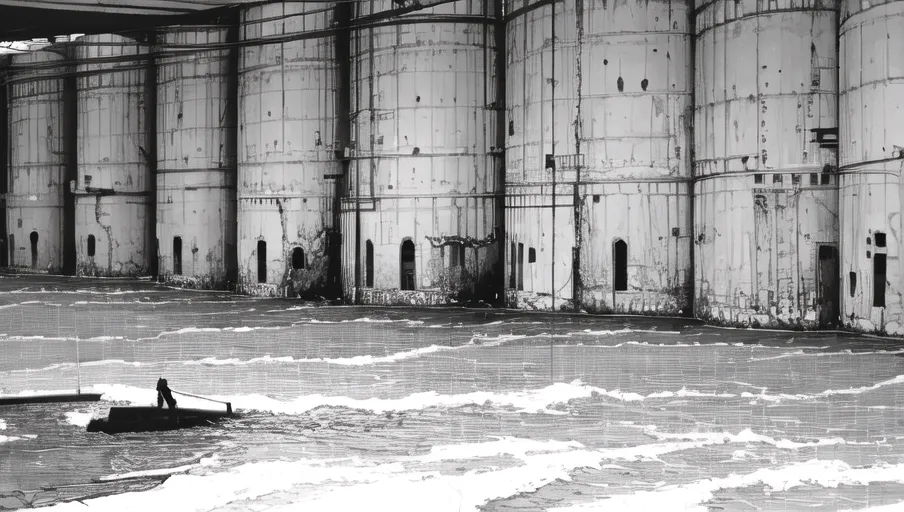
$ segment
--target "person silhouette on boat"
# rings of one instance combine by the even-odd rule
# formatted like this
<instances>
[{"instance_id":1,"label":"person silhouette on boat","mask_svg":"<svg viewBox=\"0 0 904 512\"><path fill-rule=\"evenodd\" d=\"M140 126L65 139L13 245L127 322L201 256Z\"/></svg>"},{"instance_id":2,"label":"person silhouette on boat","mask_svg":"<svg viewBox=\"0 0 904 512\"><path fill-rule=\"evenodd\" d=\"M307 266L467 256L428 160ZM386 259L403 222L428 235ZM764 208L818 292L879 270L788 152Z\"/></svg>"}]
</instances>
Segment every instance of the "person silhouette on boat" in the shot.
<instances>
[{"instance_id":1,"label":"person silhouette on boat","mask_svg":"<svg viewBox=\"0 0 904 512\"><path fill-rule=\"evenodd\" d=\"M167 380L161 377L158 381L156 386L157 394L157 407L162 409L163 402L165 400L170 410L176 409L177 401L173 398L172 392L168 386Z\"/></svg>"}]
</instances>

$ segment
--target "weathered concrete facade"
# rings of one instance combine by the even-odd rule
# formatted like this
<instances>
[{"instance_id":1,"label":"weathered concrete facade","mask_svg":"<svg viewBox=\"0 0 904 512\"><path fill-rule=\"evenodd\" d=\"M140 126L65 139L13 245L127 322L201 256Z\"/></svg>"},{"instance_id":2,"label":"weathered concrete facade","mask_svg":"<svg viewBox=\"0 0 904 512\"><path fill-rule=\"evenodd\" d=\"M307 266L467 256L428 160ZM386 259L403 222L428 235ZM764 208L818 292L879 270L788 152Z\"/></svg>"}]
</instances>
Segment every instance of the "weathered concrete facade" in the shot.
<instances>
[{"instance_id":1,"label":"weathered concrete facade","mask_svg":"<svg viewBox=\"0 0 904 512\"><path fill-rule=\"evenodd\" d=\"M52 51L39 51L12 56L10 65L8 86L9 146L9 191L6 196L8 240L14 243L10 246L8 263L10 267L56 272L61 270L64 262L63 241L64 190L68 185L65 180L68 159L64 139L66 122L64 105L65 87L63 76L69 70L64 49L62 54Z\"/></svg>"},{"instance_id":2,"label":"weathered concrete facade","mask_svg":"<svg viewBox=\"0 0 904 512\"><path fill-rule=\"evenodd\" d=\"M509 127L506 148L506 295L510 306L543 309L578 308L593 312L680 314L688 311L691 280L690 237L690 180L692 36L689 32L689 6L682 2L596 2L573 0L557 3L523 0L510 3L514 16L507 24L507 57L506 94ZM556 175L547 166L546 155L552 155Z\"/></svg>"},{"instance_id":3,"label":"weathered concrete facade","mask_svg":"<svg viewBox=\"0 0 904 512\"><path fill-rule=\"evenodd\" d=\"M152 118L153 114L153 85L148 76L153 67L148 60L148 47L131 39L116 35L94 35L79 37L75 43L78 62L78 179L75 188L75 203L77 255L77 271L79 275L109 276L132 276L147 275L154 258L152 229L154 214L152 193L154 157Z\"/></svg>"},{"instance_id":4,"label":"weathered concrete facade","mask_svg":"<svg viewBox=\"0 0 904 512\"><path fill-rule=\"evenodd\" d=\"M236 243L235 167L236 161L236 97L234 61L231 48L185 51L190 49L229 43L230 30L225 27L168 27L158 35L157 84L157 157L156 186L158 275L165 282L196 288L223 288L234 275Z\"/></svg>"},{"instance_id":5,"label":"weathered concrete facade","mask_svg":"<svg viewBox=\"0 0 904 512\"><path fill-rule=\"evenodd\" d=\"M117 36L90 36L76 42L78 111L66 119L76 80L55 69L47 52L13 59L35 69L14 68L9 75L9 179L4 180L2 224L0 264L57 271L78 245L78 273L93 275L137 275L157 272L167 282L222 288L234 272L240 293L308 297L340 293L349 303L432 305L479 300L523 308L668 315L691 314L717 324L810 329L842 325L862 331L904 335L903 182L904 134L895 114L904 98L902 69L893 52L904 44L904 0L689 1L492 0L355 1L274 2L238 7L237 48L232 52L227 25L163 29L154 62L140 43ZM66 189L78 153L75 205ZM31 232L38 233L32 262Z\"/></svg>"},{"instance_id":6,"label":"weathered concrete facade","mask_svg":"<svg viewBox=\"0 0 904 512\"><path fill-rule=\"evenodd\" d=\"M334 36L326 35L270 44L243 46L239 58L238 213L238 281L240 290L252 295L289 296L322 294L328 286L330 240L334 239L335 180L342 171L336 152L338 73ZM242 10L241 39L245 41L329 29L334 25L335 2L275 2Z\"/></svg>"},{"instance_id":7,"label":"weathered concrete facade","mask_svg":"<svg viewBox=\"0 0 904 512\"><path fill-rule=\"evenodd\" d=\"M838 6L835 1L817 1L800 4L749 2L716 1L703 5L697 13L695 139L695 315L701 319L722 324L806 328L831 325L837 317L838 295L837 95L836 46Z\"/></svg>"},{"instance_id":8,"label":"weathered concrete facade","mask_svg":"<svg viewBox=\"0 0 904 512\"><path fill-rule=\"evenodd\" d=\"M455 301L496 300L499 220L498 211L502 159L495 106L497 92L495 14L493 2L462 0L396 17L393 24L354 30L351 42L351 130L354 147L347 180L349 197L343 203L345 297L367 304L440 304ZM399 6L392 0L357 2L353 16L359 20L388 13Z\"/></svg>"},{"instance_id":9,"label":"weathered concrete facade","mask_svg":"<svg viewBox=\"0 0 904 512\"><path fill-rule=\"evenodd\" d=\"M904 128L898 113L904 108L904 68L898 54L904 46L904 1L872 2L862 6L860 2L846 1L842 7L842 23L840 31L840 146L841 246L842 320L846 326L862 331L904 335L904 261L901 254L904 234L901 212L904 201L904 182L901 177L904 166Z\"/></svg>"}]
</instances>

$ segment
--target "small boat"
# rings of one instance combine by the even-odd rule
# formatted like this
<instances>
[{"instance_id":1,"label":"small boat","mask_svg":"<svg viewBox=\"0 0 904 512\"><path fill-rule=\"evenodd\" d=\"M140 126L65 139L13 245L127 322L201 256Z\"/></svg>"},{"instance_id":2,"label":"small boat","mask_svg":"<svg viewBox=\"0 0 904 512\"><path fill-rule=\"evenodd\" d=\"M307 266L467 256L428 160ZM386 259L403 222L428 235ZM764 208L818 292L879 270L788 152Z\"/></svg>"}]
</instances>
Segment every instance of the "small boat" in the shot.
<instances>
[{"instance_id":1,"label":"small boat","mask_svg":"<svg viewBox=\"0 0 904 512\"><path fill-rule=\"evenodd\" d=\"M208 426L225 417L234 417L230 406L226 411L221 411L198 409L168 409L149 406L145 407L112 407L107 418L91 420L87 427L87 432L103 432L109 434L174 430L178 429Z\"/></svg>"},{"instance_id":2,"label":"small boat","mask_svg":"<svg viewBox=\"0 0 904 512\"><path fill-rule=\"evenodd\" d=\"M46 403L87 402L95 402L100 400L102 395L97 393L81 393L80 382L80 368L79 345L78 337L76 337L76 354L77 384L76 393L70 394L34 395L0 397L0 406Z\"/></svg>"},{"instance_id":3,"label":"small boat","mask_svg":"<svg viewBox=\"0 0 904 512\"><path fill-rule=\"evenodd\" d=\"M144 432L172 430L205 426L209 426L226 417L234 417L231 402L221 402L204 397L183 392L172 390L173 393L197 398L219 403L226 405L226 411L218 410L173 408L175 409L147 406L111 407L107 418L97 419L92 419L87 426L87 432L103 432L109 434L114 434L132 432Z\"/></svg>"}]
</instances>

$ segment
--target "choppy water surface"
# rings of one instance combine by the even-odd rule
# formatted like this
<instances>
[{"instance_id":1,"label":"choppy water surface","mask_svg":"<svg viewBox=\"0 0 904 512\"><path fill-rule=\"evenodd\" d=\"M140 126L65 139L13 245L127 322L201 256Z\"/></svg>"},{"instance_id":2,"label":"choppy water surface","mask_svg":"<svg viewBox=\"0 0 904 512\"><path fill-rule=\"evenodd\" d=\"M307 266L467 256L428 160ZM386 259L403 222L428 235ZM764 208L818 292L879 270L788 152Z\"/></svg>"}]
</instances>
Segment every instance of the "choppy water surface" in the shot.
<instances>
[{"instance_id":1,"label":"choppy water surface","mask_svg":"<svg viewBox=\"0 0 904 512\"><path fill-rule=\"evenodd\" d=\"M904 344L864 337L723 330L680 320L569 317L484 310L420 310L299 306L296 302L236 297L221 293L175 291L148 283L2 276L0 288L0 395L73 390L76 384L75 339L79 339L82 390L105 393L101 403L0 407L0 508L52 505L65 510L410 510L883 510L904 500ZM213 428L115 436L85 432L84 425L116 404L151 405L157 377L165 375L174 389L230 401L242 416ZM180 406L216 407L182 396Z\"/></svg>"}]
</instances>

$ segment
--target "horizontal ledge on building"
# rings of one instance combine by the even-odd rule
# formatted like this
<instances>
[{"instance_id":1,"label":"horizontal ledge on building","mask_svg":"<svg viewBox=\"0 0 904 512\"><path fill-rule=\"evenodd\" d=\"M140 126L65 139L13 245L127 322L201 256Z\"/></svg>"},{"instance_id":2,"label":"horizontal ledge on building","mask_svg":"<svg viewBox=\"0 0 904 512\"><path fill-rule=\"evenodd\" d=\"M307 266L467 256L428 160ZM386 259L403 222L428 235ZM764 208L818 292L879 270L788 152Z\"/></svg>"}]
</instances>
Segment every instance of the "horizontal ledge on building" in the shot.
<instances>
[{"instance_id":1,"label":"horizontal ledge on building","mask_svg":"<svg viewBox=\"0 0 904 512\"><path fill-rule=\"evenodd\" d=\"M680 178L629 178L607 179L559 179L555 180L555 186L578 185L604 185L609 184L613 185L639 183L665 183L688 184L692 183L694 179L690 177L684 177ZM553 180L537 181L522 181L506 180L505 188L530 186L535 187L539 186L544 187L549 187L553 186Z\"/></svg>"},{"instance_id":2,"label":"horizontal ledge on building","mask_svg":"<svg viewBox=\"0 0 904 512\"><path fill-rule=\"evenodd\" d=\"M244 194L240 192L237 195L237 201L258 200L284 200L307 199L327 199L331 200L336 196L323 194L306 194L302 193L288 194Z\"/></svg>"},{"instance_id":3,"label":"horizontal ledge on building","mask_svg":"<svg viewBox=\"0 0 904 512\"><path fill-rule=\"evenodd\" d=\"M344 197L341 199L345 202L383 200L406 199L496 199L505 197L505 193L451 193L447 194L437 193L413 194L403 194L391 195L385 194L381 195L353 196Z\"/></svg>"},{"instance_id":4,"label":"horizontal ledge on building","mask_svg":"<svg viewBox=\"0 0 904 512\"><path fill-rule=\"evenodd\" d=\"M900 149L900 156L863 161L844 165L839 167L838 174L867 173L871 172L876 173L893 173L899 175L904 167L904 149ZM888 169L872 169L869 167L894 162L899 162L899 171L896 173ZM864 169L858 169L859 168L866 168Z\"/></svg>"},{"instance_id":5,"label":"horizontal ledge on building","mask_svg":"<svg viewBox=\"0 0 904 512\"><path fill-rule=\"evenodd\" d=\"M430 153L420 152L416 154L412 152L404 153L382 153L360 154L353 154L347 157L348 160L360 160L379 159L400 158L437 158L460 157L494 157L502 155L504 151L487 151L485 152L460 152L438 153Z\"/></svg>"},{"instance_id":6,"label":"horizontal ledge on building","mask_svg":"<svg viewBox=\"0 0 904 512\"><path fill-rule=\"evenodd\" d=\"M782 8L746 13L742 15L728 19L723 18L723 22L713 23L708 25L697 21L700 17L704 15L704 11L722 0L710 0L710 1L694 9L692 14L695 25L693 35L698 38L704 34L717 28L728 25L732 23L764 16L768 16L799 13L803 15L818 12L833 14L838 14L838 10L830 7L808 7Z\"/></svg>"},{"instance_id":7,"label":"horizontal ledge on building","mask_svg":"<svg viewBox=\"0 0 904 512\"><path fill-rule=\"evenodd\" d=\"M158 167L155 174L159 175L168 174L191 173L203 173L207 172L212 173L234 173L237 169L234 167L222 167L200 168L183 168L167 169Z\"/></svg>"},{"instance_id":8,"label":"horizontal ledge on building","mask_svg":"<svg viewBox=\"0 0 904 512\"><path fill-rule=\"evenodd\" d=\"M134 191L116 190L112 188L90 187L80 188L72 187L71 191L74 195L79 196L151 196L151 191Z\"/></svg>"},{"instance_id":9,"label":"horizontal ledge on building","mask_svg":"<svg viewBox=\"0 0 904 512\"><path fill-rule=\"evenodd\" d=\"M719 178L752 178L756 175L768 174L775 175L792 175L797 174L801 175L812 174L824 174L823 167L814 167L810 168L790 169L777 170L779 169L736 171L693 176L693 183ZM827 174L836 174L835 170L833 172Z\"/></svg>"}]
</instances>

